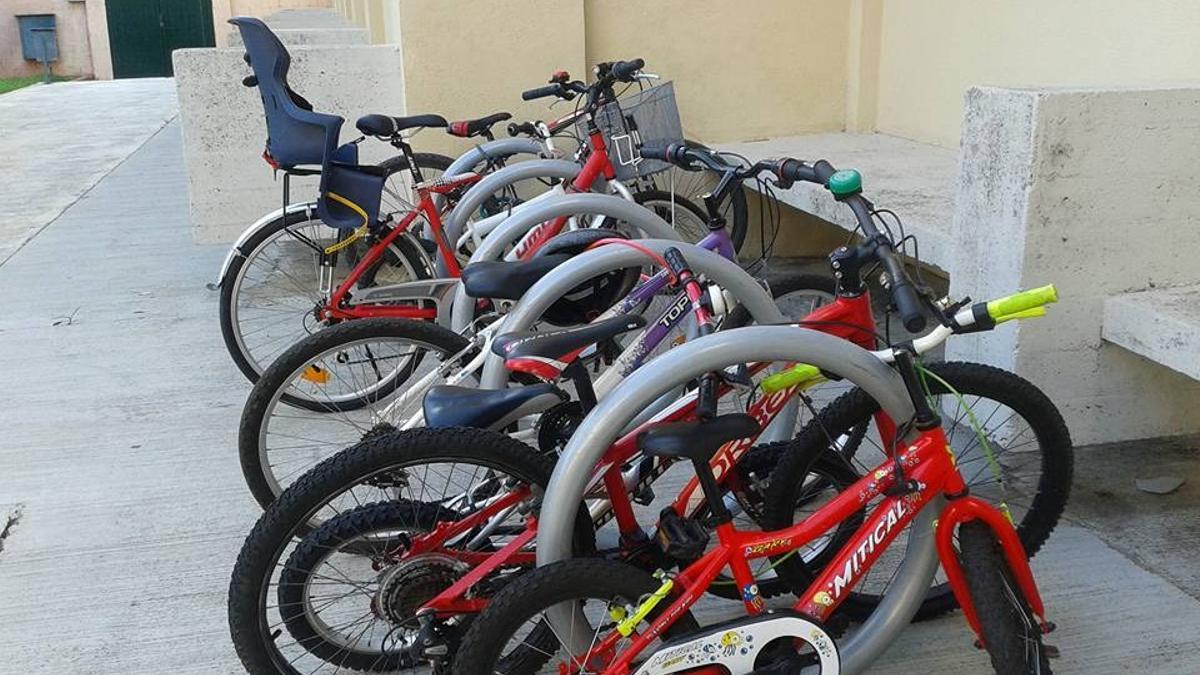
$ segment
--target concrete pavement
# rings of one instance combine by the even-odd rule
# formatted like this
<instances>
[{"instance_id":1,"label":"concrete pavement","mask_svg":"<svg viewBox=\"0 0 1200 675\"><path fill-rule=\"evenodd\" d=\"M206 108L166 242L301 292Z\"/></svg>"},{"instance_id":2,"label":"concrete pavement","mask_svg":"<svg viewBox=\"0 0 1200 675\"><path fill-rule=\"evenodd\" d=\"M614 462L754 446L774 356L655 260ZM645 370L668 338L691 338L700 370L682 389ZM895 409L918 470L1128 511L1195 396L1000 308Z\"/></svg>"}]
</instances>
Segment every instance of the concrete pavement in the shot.
<instances>
[{"instance_id":1,"label":"concrete pavement","mask_svg":"<svg viewBox=\"0 0 1200 675\"><path fill-rule=\"evenodd\" d=\"M225 595L229 574L242 539L259 513L243 484L234 447L237 421L248 387L225 355L216 323L216 296L207 289L225 252L223 247L194 245L189 234L178 124L169 124L123 161L0 267L0 285L9 300L0 321L0 360L12 392L0 407L0 531L17 507L22 515L9 530L0 553L0 673L240 673L225 626ZM1059 631L1049 640L1063 651L1057 673L1197 673L1200 661L1194 647L1200 618L1194 551L1200 524L1195 498L1200 487L1200 455L1195 438L1169 444L1123 445L1079 450L1076 496L1067 518L1034 563ZM912 627L875 668L874 673L986 673L986 656L973 650L960 615ZM1170 472L1187 476L1189 484L1177 494L1158 498L1133 491L1132 478ZM738 609L706 602L705 618L736 616ZM0 185L14 182L12 175L0 172Z\"/></svg>"},{"instance_id":2,"label":"concrete pavement","mask_svg":"<svg viewBox=\"0 0 1200 675\"><path fill-rule=\"evenodd\" d=\"M0 263L7 259L30 238L96 184L105 175L178 113L173 80L161 78L96 82L75 82L35 85L0 96L0 176L4 177L0 210ZM133 200L125 208L137 208L137 200Z\"/></svg>"}]
</instances>

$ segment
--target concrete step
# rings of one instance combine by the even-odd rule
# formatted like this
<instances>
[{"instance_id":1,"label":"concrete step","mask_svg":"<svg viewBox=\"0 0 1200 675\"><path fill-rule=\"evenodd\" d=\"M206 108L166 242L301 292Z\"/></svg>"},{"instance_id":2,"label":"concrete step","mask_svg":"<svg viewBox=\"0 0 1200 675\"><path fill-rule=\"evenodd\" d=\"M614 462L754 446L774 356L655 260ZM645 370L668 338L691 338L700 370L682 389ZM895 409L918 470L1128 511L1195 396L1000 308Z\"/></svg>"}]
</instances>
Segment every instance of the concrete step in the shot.
<instances>
[{"instance_id":1,"label":"concrete step","mask_svg":"<svg viewBox=\"0 0 1200 675\"><path fill-rule=\"evenodd\" d=\"M948 271L953 250L952 228L958 164L958 151L881 134L829 133L775 138L749 142L718 144L718 149L738 153L755 162L763 158L790 157L810 161L825 159L839 169L855 168L863 175L864 193L877 207L893 210L902 220L905 233L917 236L921 260ZM833 200L826 190L817 185L797 183L792 189L775 191L781 202L851 230L858 224L849 209Z\"/></svg>"},{"instance_id":2,"label":"concrete step","mask_svg":"<svg viewBox=\"0 0 1200 675\"><path fill-rule=\"evenodd\" d=\"M1200 381L1200 285L1195 285L1122 294L1105 299L1102 332L1103 339Z\"/></svg>"}]
</instances>

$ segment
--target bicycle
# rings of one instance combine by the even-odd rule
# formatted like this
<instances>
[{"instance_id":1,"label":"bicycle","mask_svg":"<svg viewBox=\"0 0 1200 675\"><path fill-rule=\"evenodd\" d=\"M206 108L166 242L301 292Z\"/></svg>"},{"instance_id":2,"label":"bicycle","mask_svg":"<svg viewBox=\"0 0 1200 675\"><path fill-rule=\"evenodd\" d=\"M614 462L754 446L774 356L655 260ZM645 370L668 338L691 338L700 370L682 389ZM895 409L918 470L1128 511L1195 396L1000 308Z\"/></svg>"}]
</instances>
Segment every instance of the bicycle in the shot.
<instances>
[{"instance_id":1,"label":"bicycle","mask_svg":"<svg viewBox=\"0 0 1200 675\"><path fill-rule=\"evenodd\" d=\"M454 247L442 230L441 210L481 178L477 173L465 173L427 181L423 168L448 168L443 158L414 153L402 134L405 130L444 127L456 134L491 136L490 126L509 117L506 113L450 124L437 114L397 118L370 114L357 120L358 131L392 144L401 154L378 167L357 166L357 141L337 147L341 118L312 112L311 105L287 86L288 51L260 20L241 17L230 21L241 29L255 75L247 81L262 92L271 136L264 157L275 170L283 172L284 207L269 223L254 225L229 253L220 276L220 320L226 346L241 371L253 382L284 347L324 325L369 317L399 317L434 321L445 285L427 281L434 277L433 254L450 278L461 273ZM379 216L382 195L396 192L385 184L402 167L407 170L418 198L399 212ZM614 172L599 133L592 138L592 150L573 188L587 191L599 177ZM613 82L636 79L636 70L619 61L616 76L608 63L585 112L590 125L594 108L607 101ZM291 175L320 175L321 195L314 206L287 204ZM561 230L567 218L560 218L519 241L516 246L527 257L549 236ZM369 291L376 295L392 288L386 300L355 299ZM662 201L661 195L646 193L641 199L650 205ZM304 406L302 398L288 393L287 402ZM414 229L423 229L427 239L411 235ZM255 312L256 296L261 296L262 306ZM681 212L689 207L679 200ZM339 264L350 268L341 274ZM304 168L319 163L320 169Z\"/></svg>"}]
</instances>

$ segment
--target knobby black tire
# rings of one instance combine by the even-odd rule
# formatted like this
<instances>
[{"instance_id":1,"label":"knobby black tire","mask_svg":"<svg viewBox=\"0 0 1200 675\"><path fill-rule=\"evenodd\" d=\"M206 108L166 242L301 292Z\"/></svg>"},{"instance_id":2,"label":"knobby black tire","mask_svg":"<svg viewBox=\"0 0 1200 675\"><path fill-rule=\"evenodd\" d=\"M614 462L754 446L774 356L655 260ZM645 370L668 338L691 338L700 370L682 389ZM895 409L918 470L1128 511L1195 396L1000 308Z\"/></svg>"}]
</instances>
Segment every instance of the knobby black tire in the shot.
<instances>
[{"instance_id":1,"label":"knobby black tire","mask_svg":"<svg viewBox=\"0 0 1200 675\"><path fill-rule=\"evenodd\" d=\"M1040 627L1015 581L1014 577L991 529L980 521L971 521L958 526L959 557L968 590L979 621L982 639L990 658L993 669L1000 675L1042 675L1051 673L1046 650L1042 643Z\"/></svg>"},{"instance_id":2,"label":"knobby black tire","mask_svg":"<svg viewBox=\"0 0 1200 675\"><path fill-rule=\"evenodd\" d=\"M287 631L312 654L329 663L354 670L380 672L415 666L405 654L385 654L379 649L364 650L327 641L313 625L305 608L308 603L306 590L312 581L312 569L328 553L363 535L382 532L429 532L440 522L457 520L459 516L435 504L406 500L367 504L336 516L309 533L293 551L282 570L277 594L280 611ZM393 541L388 546L398 546L399 542Z\"/></svg>"},{"instance_id":3,"label":"knobby black tire","mask_svg":"<svg viewBox=\"0 0 1200 675\"><path fill-rule=\"evenodd\" d=\"M1032 429L1042 455L1042 471L1034 498L1028 511L1016 526L1028 556L1035 555L1055 528L1068 501L1073 474L1073 449L1068 429L1055 405L1033 384L1010 372L982 364L958 362L931 363L924 366L965 396L974 395L1002 403L1020 415ZM791 448L781 457L769 481L764 519L768 529L781 529L791 525L795 486L801 485L809 469L828 449L828 435L835 436L868 421L879 409L878 403L859 388L844 394L830 404L796 436ZM916 616L916 620L930 619L957 608L957 603L947 583L932 587ZM780 576L788 580L793 592L802 593L820 569L808 569L793 556L776 566ZM855 621L865 621L877 606L881 596L852 592L838 610ZM932 377L926 382L934 395L947 393L945 387Z\"/></svg>"},{"instance_id":4,"label":"knobby black tire","mask_svg":"<svg viewBox=\"0 0 1200 675\"><path fill-rule=\"evenodd\" d=\"M267 476L272 468L262 462L260 440L263 425L279 390L290 386L294 373L308 364L318 355L344 344L371 339L403 339L426 345L441 355L457 354L469 345L469 341L455 333L436 324L400 319L363 319L337 325L313 334L286 350L263 374L253 387L244 407L239 426L238 451L244 477L251 492L262 507L266 508L278 495ZM299 405L304 408L318 412L338 410L338 406L332 403L309 402L316 405ZM379 391L379 398L395 391L402 383L399 375L395 382L388 385L392 391Z\"/></svg>"},{"instance_id":5,"label":"knobby black tire","mask_svg":"<svg viewBox=\"0 0 1200 675\"><path fill-rule=\"evenodd\" d=\"M231 579L228 598L228 622L235 649L247 671L254 675L292 674L296 672L274 648L273 629L267 611L272 574L292 539L304 533L310 520L330 499L392 467L420 462L472 462L496 469L532 486L536 492L545 491L555 460L503 434L477 429L451 428L432 429L422 428L377 436L330 457L308 471L264 511L242 546ZM594 530L583 506L577 512L574 544L576 555L589 555L595 552Z\"/></svg>"},{"instance_id":6,"label":"knobby black tire","mask_svg":"<svg viewBox=\"0 0 1200 675\"><path fill-rule=\"evenodd\" d=\"M497 667L506 644L525 623L556 604L571 600L622 597L633 603L658 589L662 582L640 569L616 561L594 558L561 561L535 570L519 578L497 593L483 613L476 617L465 635L453 662L453 675L523 675L538 672L550 656L527 653L517 662L502 670ZM700 626L690 612L683 612L663 634L665 640L698 630ZM663 601L650 616L650 621L668 606L669 599ZM547 625L546 636L553 639Z\"/></svg>"},{"instance_id":7,"label":"knobby black tire","mask_svg":"<svg viewBox=\"0 0 1200 675\"><path fill-rule=\"evenodd\" d=\"M219 321L224 343L236 366L251 383L256 382L265 368L263 364L255 365L247 355L238 341L233 319L235 303L234 292L237 285L235 281L240 275L250 256L263 242L285 229L299 223L317 220L315 213L302 211L282 214L239 246L221 283L219 301ZM411 238L400 236L394 242L393 254L404 259L417 273L420 278L432 278L432 270L428 268L426 251ZM454 160L443 155L428 153L414 153L414 160L419 168L445 171ZM385 168L390 174L408 170L408 160L402 155L381 162L379 166ZM288 394L285 399L291 404L298 401Z\"/></svg>"}]
</instances>

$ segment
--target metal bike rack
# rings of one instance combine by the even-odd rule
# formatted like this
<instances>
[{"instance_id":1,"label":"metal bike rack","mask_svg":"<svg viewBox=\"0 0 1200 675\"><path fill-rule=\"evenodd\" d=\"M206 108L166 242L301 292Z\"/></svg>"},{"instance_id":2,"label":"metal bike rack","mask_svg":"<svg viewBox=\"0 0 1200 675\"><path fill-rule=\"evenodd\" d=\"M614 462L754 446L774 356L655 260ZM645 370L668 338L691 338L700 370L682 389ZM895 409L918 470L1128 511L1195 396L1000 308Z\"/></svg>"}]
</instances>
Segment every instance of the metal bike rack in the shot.
<instances>
[{"instance_id":1,"label":"metal bike rack","mask_svg":"<svg viewBox=\"0 0 1200 675\"><path fill-rule=\"evenodd\" d=\"M540 159L526 161L502 168L485 176L477 183L470 187L443 222L443 231L448 241L453 245L463 233L468 219L477 212L484 202L500 189L523 180L538 178L564 180L573 180L583 168L579 163L556 159Z\"/></svg>"},{"instance_id":2,"label":"metal bike rack","mask_svg":"<svg viewBox=\"0 0 1200 675\"><path fill-rule=\"evenodd\" d=\"M537 564L544 565L570 557L574 517L597 463L630 421L663 394L707 372L748 361L798 361L811 364L863 388L893 420L909 420L915 412L900 376L870 353L849 342L817 331L787 326L754 326L722 332L681 345L656 358L653 363L632 373L587 416L569 442L556 465L541 507L537 543ZM844 673L861 672L893 642L916 614L938 565L931 525L939 507L936 503L919 514L912 524L906 555L893 585L871 618L856 635L841 646ZM569 606L551 609L548 618L562 629L573 619Z\"/></svg>"},{"instance_id":3,"label":"metal bike rack","mask_svg":"<svg viewBox=\"0 0 1200 675\"><path fill-rule=\"evenodd\" d=\"M646 208L617 196L588 193L564 195L541 203L530 204L528 208L515 212L485 238L480 246L473 254L469 262L474 262L501 259L505 249L517 241L537 224L562 216L583 215L600 215L617 219L636 228L649 237L660 239L679 240L679 235L667 222ZM451 328L459 333L465 331L473 320L475 299L468 296L460 284L455 294Z\"/></svg>"},{"instance_id":4,"label":"metal bike rack","mask_svg":"<svg viewBox=\"0 0 1200 675\"><path fill-rule=\"evenodd\" d=\"M513 137L489 141L475 146L458 156L446 170L444 175L453 175L471 171L478 165L493 157L504 157L516 154L527 154L539 156L544 152L545 148L542 143L529 138Z\"/></svg>"}]
</instances>

